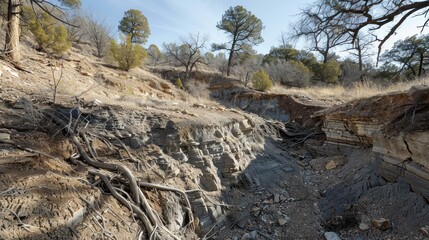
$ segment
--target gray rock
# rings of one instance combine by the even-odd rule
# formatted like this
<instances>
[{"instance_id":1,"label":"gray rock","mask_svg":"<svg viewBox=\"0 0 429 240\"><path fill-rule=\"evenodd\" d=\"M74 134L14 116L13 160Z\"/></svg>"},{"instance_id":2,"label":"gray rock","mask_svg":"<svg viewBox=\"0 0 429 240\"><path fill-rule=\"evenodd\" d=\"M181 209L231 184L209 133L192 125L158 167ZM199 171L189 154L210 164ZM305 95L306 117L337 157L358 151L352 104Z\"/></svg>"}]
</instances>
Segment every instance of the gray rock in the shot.
<instances>
[{"instance_id":1,"label":"gray rock","mask_svg":"<svg viewBox=\"0 0 429 240\"><path fill-rule=\"evenodd\" d=\"M280 195L279 194L275 194L274 197L274 203L279 203L280 201Z\"/></svg>"},{"instance_id":2,"label":"gray rock","mask_svg":"<svg viewBox=\"0 0 429 240\"><path fill-rule=\"evenodd\" d=\"M288 218L281 218L277 220L279 221L278 222L280 226L282 226L286 224L288 222Z\"/></svg>"},{"instance_id":3,"label":"gray rock","mask_svg":"<svg viewBox=\"0 0 429 240\"><path fill-rule=\"evenodd\" d=\"M0 140L6 141L4 140L10 140L10 134L6 133L0 133Z\"/></svg>"},{"instance_id":4,"label":"gray rock","mask_svg":"<svg viewBox=\"0 0 429 240\"><path fill-rule=\"evenodd\" d=\"M359 229L363 231L366 231L370 229L370 226L368 224L364 223L360 223L359 225Z\"/></svg>"},{"instance_id":5,"label":"gray rock","mask_svg":"<svg viewBox=\"0 0 429 240\"><path fill-rule=\"evenodd\" d=\"M250 234L249 233L245 233L241 238L241 240L247 240L251 239L250 236Z\"/></svg>"},{"instance_id":6,"label":"gray rock","mask_svg":"<svg viewBox=\"0 0 429 240\"><path fill-rule=\"evenodd\" d=\"M429 237L429 225L421 228L420 227L420 232L423 236L428 237Z\"/></svg>"},{"instance_id":7,"label":"gray rock","mask_svg":"<svg viewBox=\"0 0 429 240\"><path fill-rule=\"evenodd\" d=\"M130 148L134 149L138 149L138 148L142 147L142 143L141 139L140 139L137 137L133 137L129 138L129 144Z\"/></svg>"},{"instance_id":8,"label":"gray rock","mask_svg":"<svg viewBox=\"0 0 429 240\"><path fill-rule=\"evenodd\" d=\"M259 233L255 230L249 233L250 239L256 239L258 234Z\"/></svg>"},{"instance_id":9,"label":"gray rock","mask_svg":"<svg viewBox=\"0 0 429 240\"><path fill-rule=\"evenodd\" d=\"M325 239L328 240L341 240L341 238L334 232L325 232L324 235Z\"/></svg>"}]
</instances>

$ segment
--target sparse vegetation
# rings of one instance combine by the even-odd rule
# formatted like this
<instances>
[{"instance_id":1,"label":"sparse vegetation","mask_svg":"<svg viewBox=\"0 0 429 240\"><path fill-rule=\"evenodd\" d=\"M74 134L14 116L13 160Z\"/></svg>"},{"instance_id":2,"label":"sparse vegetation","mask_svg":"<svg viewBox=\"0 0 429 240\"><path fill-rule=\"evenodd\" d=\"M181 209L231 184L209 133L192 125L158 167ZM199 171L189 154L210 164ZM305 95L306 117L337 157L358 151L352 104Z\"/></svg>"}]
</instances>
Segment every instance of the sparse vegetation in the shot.
<instances>
[{"instance_id":1,"label":"sparse vegetation","mask_svg":"<svg viewBox=\"0 0 429 240\"><path fill-rule=\"evenodd\" d=\"M260 91L267 91L273 87L273 83L268 74L263 70L260 70L253 74L252 81L252 83L254 88Z\"/></svg>"},{"instance_id":2,"label":"sparse vegetation","mask_svg":"<svg viewBox=\"0 0 429 240\"><path fill-rule=\"evenodd\" d=\"M323 63L319 64L315 73L315 75L320 81L324 81L327 83L337 83L339 77L341 73L340 65L337 61L333 60L330 60L325 63Z\"/></svg>"},{"instance_id":3,"label":"sparse vegetation","mask_svg":"<svg viewBox=\"0 0 429 240\"><path fill-rule=\"evenodd\" d=\"M107 48L108 48L110 39L110 32L104 21L105 20L100 20L96 18L91 14L89 14L85 17L84 21L84 25L82 26L87 36L89 41L94 45L97 51L96 56L101 58L101 57L105 56Z\"/></svg>"},{"instance_id":4,"label":"sparse vegetation","mask_svg":"<svg viewBox=\"0 0 429 240\"><path fill-rule=\"evenodd\" d=\"M118 64L121 69L128 71L133 68L139 66L143 64L144 60L147 56L146 50L141 46L137 44L132 43L130 35L122 37L122 42L118 44L113 38L110 43L110 50L109 54Z\"/></svg>"},{"instance_id":5,"label":"sparse vegetation","mask_svg":"<svg viewBox=\"0 0 429 240\"><path fill-rule=\"evenodd\" d=\"M357 99L361 99L383 94L387 94L400 91L408 91L411 87L420 85L429 86L429 77L428 77L410 81L402 81L394 83L375 83L371 81L357 82L349 86L337 85L319 87L317 86L313 86L306 88L287 88L280 85L276 85L272 88L271 92L275 93L299 96L304 96L311 99L326 101L332 104L342 103Z\"/></svg>"},{"instance_id":6,"label":"sparse vegetation","mask_svg":"<svg viewBox=\"0 0 429 240\"><path fill-rule=\"evenodd\" d=\"M8 6L6 34L5 45L5 52L11 61L18 62L21 58L19 50L19 41L20 33L19 35L21 8L22 4L20 0L9 0L7 6ZM53 4L49 1L33 0L28 0L33 7L36 6L40 8L42 12L46 13L52 17L57 18L55 19L60 20L60 17L54 15L53 11L61 8L57 5ZM60 0L58 1L61 5L73 8L79 8L81 3L80 0ZM56 49L64 49L65 46L64 42L61 42L57 44ZM58 34L62 34L67 31L63 29L59 28L55 32ZM64 37L61 37L57 40L63 41ZM32 8L34 10L36 9Z\"/></svg>"},{"instance_id":7,"label":"sparse vegetation","mask_svg":"<svg viewBox=\"0 0 429 240\"><path fill-rule=\"evenodd\" d=\"M177 78L175 83L176 87L180 88L178 89L183 89L183 84L181 79L179 78Z\"/></svg>"},{"instance_id":8,"label":"sparse vegetation","mask_svg":"<svg viewBox=\"0 0 429 240\"><path fill-rule=\"evenodd\" d=\"M28 14L27 16L29 20L28 23L28 28L33 34L38 45L38 50L50 51L54 53L59 54L64 52L70 49L71 45L68 35L67 29L62 24L56 23L55 19L46 12L35 13L31 10L29 8L25 8L24 14Z\"/></svg>"},{"instance_id":9,"label":"sparse vegetation","mask_svg":"<svg viewBox=\"0 0 429 240\"><path fill-rule=\"evenodd\" d=\"M155 66L160 62L163 57L163 55L157 45L153 44L151 44L147 50L148 56L148 60Z\"/></svg>"},{"instance_id":10,"label":"sparse vegetation","mask_svg":"<svg viewBox=\"0 0 429 240\"><path fill-rule=\"evenodd\" d=\"M292 60L288 61L280 60L276 60L278 61L273 61L264 65L264 68L269 75L272 80L277 83L289 86L301 87L305 87L310 85L310 81L313 74L311 70L301 62Z\"/></svg>"},{"instance_id":11,"label":"sparse vegetation","mask_svg":"<svg viewBox=\"0 0 429 240\"><path fill-rule=\"evenodd\" d=\"M58 64L60 69L60 71L59 75L57 75L55 69L57 67L53 67L51 68L52 74L51 90L52 89L53 104L57 103L56 102L57 95L58 91L58 88L63 79L63 64L61 63L62 64Z\"/></svg>"}]
</instances>

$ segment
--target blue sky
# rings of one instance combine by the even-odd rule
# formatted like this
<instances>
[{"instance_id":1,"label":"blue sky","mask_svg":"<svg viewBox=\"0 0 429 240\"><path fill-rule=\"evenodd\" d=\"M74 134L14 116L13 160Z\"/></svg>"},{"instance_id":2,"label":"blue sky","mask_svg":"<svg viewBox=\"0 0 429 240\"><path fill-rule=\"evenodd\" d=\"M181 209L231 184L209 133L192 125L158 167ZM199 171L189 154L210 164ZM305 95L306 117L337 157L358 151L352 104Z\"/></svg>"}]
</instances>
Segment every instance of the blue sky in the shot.
<instances>
[{"instance_id":1,"label":"blue sky","mask_svg":"<svg viewBox=\"0 0 429 240\"><path fill-rule=\"evenodd\" d=\"M216 29L216 23L220 20L223 13L231 6L241 5L261 19L265 27L261 34L265 41L254 48L260 53L268 53L271 47L279 45L281 33L288 31L289 26L299 18L300 9L316 0L301 0L297 1L291 0L82 0L84 11L90 11L96 16L105 20L115 34L118 34L117 27L120 20L123 16L125 11L132 9L136 9L141 10L148 19L150 27L151 34L145 46L153 43L161 47L164 42L175 42L179 41L181 37L185 37L190 33L199 33L209 35L209 43L221 43L227 41L225 33ZM415 27L422 24L421 19L416 19L410 18L398 31L396 35L385 44L385 49L390 48L396 40L402 39L408 36L419 33L419 30ZM300 49L307 47L305 43L301 42L295 46ZM209 44L207 50L210 50Z\"/></svg>"},{"instance_id":2,"label":"blue sky","mask_svg":"<svg viewBox=\"0 0 429 240\"><path fill-rule=\"evenodd\" d=\"M113 31L117 32L117 26L125 11L132 8L141 10L148 19L150 27L151 34L146 45L154 43L161 47L163 42L175 42L191 33L199 33L209 35L209 43L221 43L226 41L226 35L221 31L217 30L216 23L220 20L223 13L231 6L241 5L261 19L265 27L261 34L265 41L254 49L261 53L267 53L271 47L279 45L281 33L286 31L289 25L296 19L300 9L307 4L312 2L312 0L291 1L287 0L196 0L104 0L102 4L100 0L83 0L83 9L92 11L97 16L104 19L111 26Z\"/></svg>"}]
</instances>

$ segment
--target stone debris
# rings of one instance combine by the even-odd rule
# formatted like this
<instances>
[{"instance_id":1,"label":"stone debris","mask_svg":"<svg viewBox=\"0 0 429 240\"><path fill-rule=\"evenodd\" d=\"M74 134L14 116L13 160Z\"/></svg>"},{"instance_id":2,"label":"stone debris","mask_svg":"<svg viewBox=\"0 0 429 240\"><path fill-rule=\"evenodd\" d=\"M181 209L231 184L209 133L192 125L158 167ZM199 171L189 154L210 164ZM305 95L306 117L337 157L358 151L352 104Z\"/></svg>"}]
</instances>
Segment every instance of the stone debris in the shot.
<instances>
[{"instance_id":1,"label":"stone debris","mask_svg":"<svg viewBox=\"0 0 429 240\"><path fill-rule=\"evenodd\" d=\"M5 141L6 140L10 140L10 134L6 133L0 133L0 140Z\"/></svg>"},{"instance_id":2,"label":"stone debris","mask_svg":"<svg viewBox=\"0 0 429 240\"><path fill-rule=\"evenodd\" d=\"M241 238L241 240L249 240L250 238L250 234L249 233L245 233Z\"/></svg>"},{"instance_id":3,"label":"stone debris","mask_svg":"<svg viewBox=\"0 0 429 240\"><path fill-rule=\"evenodd\" d=\"M279 203L280 201L280 195L279 194L275 194L274 197L274 203Z\"/></svg>"},{"instance_id":4,"label":"stone debris","mask_svg":"<svg viewBox=\"0 0 429 240\"><path fill-rule=\"evenodd\" d=\"M207 106L201 103L196 103L192 105L194 106L192 107L197 108L207 108Z\"/></svg>"},{"instance_id":5,"label":"stone debris","mask_svg":"<svg viewBox=\"0 0 429 240\"><path fill-rule=\"evenodd\" d=\"M278 219L278 222L280 226L282 226L286 224L289 220L289 218L287 217L283 218Z\"/></svg>"},{"instance_id":6,"label":"stone debris","mask_svg":"<svg viewBox=\"0 0 429 240\"><path fill-rule=\"evenodd\" d=\"M420 229L420 233L424 235L425 237L429 237L429 225L428 225L424 227L421 227Z\"/></svg>"},{"instance_id":7,"label":"stone debris","mask_svg":"<svg viewBox=\"0 0 429 240\"><path fill-rule=\"evenodd\" d=\"M325 232L324 235L325 239L328 240L341 240L341 238L334 232Z\"/></svg>"},{"instance_id":8,"label":"stone debris","mask_svg":"<svg viewBox=\"0 0 429 240\"><path fill-rule=\"evenodd\" d=\"M333 160L332 160L328 162L325 167L326 170L331 170L336 168L337 166Z\"/></svg>"},{"instance_id":9,"label":"stone debris","mask_svg":"<svg viewBox=\"0 0 429 240\"><path fill-rule=\"evenodd\" d=\"M391 223L390 220L383 218L378 218L380 219L376 219L372 220L372 222L373 226L383 231L384 231L390 228L391 227Z\"/></svg>"},{"instance_id":10,"label":"stone debris","mask_svg":"<svg viewBox=\"0 0 429 240\"><path fill-rule=\"evenodd\" d=\"M257 239L258 233L255 229L254 231L253 231L249 233L250 239L253 239L251 240L256 239Z\"/></svg>"},{"instance_id":11,"label":"stone debris","mask_svg":"<svg viewBox=\"0 0 429 240\"><path fill-rule=\"evenodd\" d=\"M370 229L370 226L366 223L360 223L359 225L359 229L363 231L366 231Z\"/></svg>"}]
</instances>

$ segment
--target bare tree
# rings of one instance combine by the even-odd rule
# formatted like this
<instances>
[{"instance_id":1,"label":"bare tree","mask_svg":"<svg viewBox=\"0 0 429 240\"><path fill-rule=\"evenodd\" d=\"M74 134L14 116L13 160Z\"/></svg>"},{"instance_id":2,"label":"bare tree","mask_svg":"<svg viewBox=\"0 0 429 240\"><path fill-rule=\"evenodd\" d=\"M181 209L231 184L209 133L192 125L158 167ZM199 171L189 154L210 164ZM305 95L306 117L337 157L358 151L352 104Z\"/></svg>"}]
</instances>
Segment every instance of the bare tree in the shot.
<instances>
[{"instance_id":1,"label":"bare tree","mask_svg":"<svg viewBox=\"0 0 429 240\"><path fill-rule=\"evenodd\" d=\"M364 69L364 63L366 59L370 57L374 54L371 50L372 47L375 40L372 36L373 35L365 34L359 34L359 35L354 42L349 50L354 50L349 53L356 58L358 63L359 69L362 72Z\"/></svg>"},{"instance_id":2,"label":"bare tree","mask_svg":"<svg viewBox=\"0 0 429 240\"><path fill-rule=\"evenodd\" d=\"M97 57L101 58L102 57L104 56L109 42L111 38L110 35L111 35L109 29L105 23L105 22L106 21L95 18L93 14L89 13L90 14L87 14L85 18L84 25L85 32L87 35L91 44L92 44L96 47L97 51Z\"/></svg>"},{"instance_id":3,"label":"bare tree","mask_svg":"<svg viewBox=\"0 0 429 240\"><path fill-rule=\"evenodd\" d=\"M67 14L68 18L68 22L72 25L65 25L66 28L68 33L68 37L71 42L76 43L80 43L84 38L86 34L85 35L85 30L83 26L85 22L84 16L83 16L81 11L79 10L75 10L70 12L70 14ZM75 27L75 26L79 26L80 27Z\"/></svg>"},{"instance_id":4,"label":"bare tree","mask_svg":"<svg viewBox=\"0 0 429 240\"><path fill-rule=\"evenodd\" d=\"M383 44L390 38L405 21L411 17L421 16L425 16L426 19L419 27L422 31L428 26L429 20L426 15L429 14L429 1L399 0L363 0L359 1L353 0L322 0L322 6L321 10L325 13L322 23L323 26L331 26L339 23L343 26L341 34L350 34L352 43L355 43L359 37L359 34L365 31L372 33L377 32L377 34L373 34L374 38L379 42L378 49L377 59L379 58ZM376 31L382 29L388 31Z\"/></svg>"},{"instance_id":5,"label":"bare tree","mask_svg":"<svg viewBox=\"0 0 429 240\"><path fill-rule=\"evenodd\" d=\"M331 49L349 42L349 34L343 34L343 29L344 27L340 21L333 21L326 25L326 19L331 12L325 5L328 0L320 0L312 5L310 5L301 11L301 17L296 23L292 25L292 34L290 38L293 40L303 38L310 42L311 45L310 50L319 52L323 58L323 64L334 58L334 55Z\"/></svg>"},{"instance_id":6,"label":"bare tree","mask_svg":"<svg viewBox=\"0 0 429 240\"><path fill-rule=\"evenodd\" d=\"M179 45L175 43L164 44L164 48L167 56L173 58L176 62L185 67L185 76L184 81L188 80L193 70L197 63L204 63L204 56L201 52L205 45L208 40L208 36L201 36L199 33L195 35L190 34L188 38L182 38Z\"/></svg>"}]
</instances>

